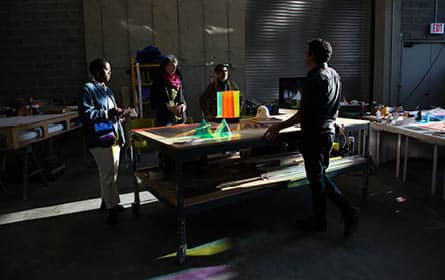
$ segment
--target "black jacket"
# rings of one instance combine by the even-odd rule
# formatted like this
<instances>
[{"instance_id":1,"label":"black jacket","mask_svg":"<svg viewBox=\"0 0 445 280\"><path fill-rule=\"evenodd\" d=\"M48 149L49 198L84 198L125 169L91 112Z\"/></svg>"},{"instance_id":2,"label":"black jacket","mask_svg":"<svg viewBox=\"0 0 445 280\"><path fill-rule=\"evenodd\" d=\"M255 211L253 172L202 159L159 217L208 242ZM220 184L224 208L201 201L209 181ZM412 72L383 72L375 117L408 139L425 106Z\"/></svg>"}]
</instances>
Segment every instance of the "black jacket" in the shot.
<instances>
[{"instance_id":1,"label":"black jacket","mask_svg":"<svg viewBox=\"0 0 445 280\"><path fill-rule=\"evenodd\" d=\"M150 104L151 108L155 110L156 120L156 126L164 126L170 124L174 124L185 123L187 117L185 111L180 119L176 119L173 113L167 109L167 105L169 101L169 96L168 94L169 90L168 86L162 76L160 76L154 80L154 81L150 95ZM181 81L181 84L176 97L173 101L178 105L183 104L187 105L184 96L184 92L183 88L182 77L178 71L177 73Z\"/></svg>"},{"instance_id":2,"label":"black jacket","mask_svg":"<svg viewBox=\"0 0 445 280\"><path fill-rule=\"evenodd\" d=\"M208 85L205 91L200 97L200 103L201 109L205 116L209 116L216 117L217 113L217 91L232 90L239 90L238 85L234 81L229 79L224 83L218 82L218 80L213 82Z\"/></svg>"}]
</instances>

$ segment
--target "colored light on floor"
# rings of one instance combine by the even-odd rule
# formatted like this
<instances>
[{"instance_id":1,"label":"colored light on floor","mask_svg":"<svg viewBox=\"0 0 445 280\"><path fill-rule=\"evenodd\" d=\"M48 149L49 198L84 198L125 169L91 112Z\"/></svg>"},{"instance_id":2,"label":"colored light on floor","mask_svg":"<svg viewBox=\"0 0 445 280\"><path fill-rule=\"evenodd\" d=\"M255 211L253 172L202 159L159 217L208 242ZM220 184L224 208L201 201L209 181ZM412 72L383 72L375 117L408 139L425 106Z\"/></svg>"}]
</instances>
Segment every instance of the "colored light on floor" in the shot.
<instances>
[{"instance_id":1,"label":"colored light on floor","mask_svg":"<svg viewBox=\"0 0 445 280\"><path fill-rule=\"evenodd\" d=\"M229 239L228 238L224 238L215 241L198 246L193 248L187 249L186 250L186 255L189 256L209 256L218 254L228 250L231 248L231 243ZM174 257L178 254L175 252L159 257L159 259Z\"/></svg>"},{"instance_id":2,"label":"colored light on floor","mask_svg":"<svg viewBox=\"0 0 445 280\"><path fill-rule=\"evenodd\" d=\"M197 268L193 268L166 275L156 277L147 279L148 280L188 280L192 279L199 280L225 280L234 279L238 274L232 271L230 265L216 265L218 266L213 266Z\"/></svg>"}]
</instances>

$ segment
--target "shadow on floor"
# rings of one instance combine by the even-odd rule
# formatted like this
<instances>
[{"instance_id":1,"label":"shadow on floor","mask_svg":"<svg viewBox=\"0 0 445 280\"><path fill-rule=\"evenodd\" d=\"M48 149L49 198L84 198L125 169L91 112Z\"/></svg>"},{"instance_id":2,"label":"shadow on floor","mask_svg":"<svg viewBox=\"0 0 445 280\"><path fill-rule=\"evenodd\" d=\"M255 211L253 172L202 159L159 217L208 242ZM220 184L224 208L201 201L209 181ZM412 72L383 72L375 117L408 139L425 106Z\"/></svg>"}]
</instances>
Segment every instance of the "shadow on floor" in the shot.
<instances>
[{"instance_id":1,"label":"shadow on floor","mask_svg":"<svg viewBox=\"0 0 445 280\"><path fill-rule=\"evenodd\" d=\"M328 204L328 232L316 234L304 233L292 227L293 221L311 214L310 193L307 187L261 195L240 203L193 215L187 219L189 248L221 240L230 240L231 248L214 255L198 257L189 257L184 265L178 267L175 258L158 259L175 251L177 241L175 212L157 201L141 206L140 216L136 218L128 208L121 216L116 227L105 226L105 213L99 210L4 225L0 226L0 279L121 279L193 279L196 275L219 271L213 279L442 279L445 226L445 204L439 195L433 197L429 195L430 171L420 168L426 163L417 161L409 167L419 175L410 174L407 185L393 178L393 163L388 163L371 176L368 201L362 201L360 188L361 178L356 174L343 175L335 179L353 203L361 208L360 228L355 236L347 240L342 237L342 219L332 205ZM67 171L47 188L33 186L29 201L20 201L20 191L11 191L2 197L1 214L20 210L98 197L97 177L95 168L88 168L78 159L73 159ZM132 176L123 163L120 180L121 192L132 191ZM398 197L405 198L402 203Z\"/></svg>"}]
</instances>

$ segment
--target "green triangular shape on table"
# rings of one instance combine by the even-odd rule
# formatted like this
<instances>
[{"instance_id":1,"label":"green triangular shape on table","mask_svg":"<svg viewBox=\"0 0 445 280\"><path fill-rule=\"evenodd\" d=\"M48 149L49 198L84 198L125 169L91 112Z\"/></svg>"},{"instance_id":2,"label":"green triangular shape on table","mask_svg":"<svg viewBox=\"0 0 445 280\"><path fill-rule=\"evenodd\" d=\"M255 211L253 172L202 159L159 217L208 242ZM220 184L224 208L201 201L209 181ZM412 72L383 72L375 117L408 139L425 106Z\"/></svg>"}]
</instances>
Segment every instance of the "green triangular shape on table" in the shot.
<instances>
[{"instance_id":1,"label":"green triangular shape on table","mask_svg":"<svg viewBox=\"0 0 445 280\"><path fill-rule=\"evenodd\" d=\"M227 137L231 136L231 131L230 127L226 121L224 118L218 126L215 133L215 137L219 138L223 137Z\"/></svg>"},{"instance_id":2,"label":"green triangular shape on table","mask_svg":"<svg viewBox=\"0 0 445 280\"><path fill-rule=\"evenodd\" d=\"M205 119L203 119L196 130L194 134L194 136L198 136L200 138L213 138L212 130L211 129L211 125L208 123L207 123Z\"/></svg>"}]
</instances>

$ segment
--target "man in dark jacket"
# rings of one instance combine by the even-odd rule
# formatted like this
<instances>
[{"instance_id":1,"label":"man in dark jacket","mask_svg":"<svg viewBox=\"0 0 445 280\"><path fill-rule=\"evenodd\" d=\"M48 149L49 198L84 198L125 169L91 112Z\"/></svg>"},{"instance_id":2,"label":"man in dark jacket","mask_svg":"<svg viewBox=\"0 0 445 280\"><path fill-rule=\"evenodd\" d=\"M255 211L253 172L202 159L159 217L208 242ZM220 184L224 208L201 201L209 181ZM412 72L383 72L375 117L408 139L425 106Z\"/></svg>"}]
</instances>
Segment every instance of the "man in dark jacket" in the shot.
<instances>
[{"instance_id":1,"label":"man in dark jacket","mask_svg":"<svg viewBox=\"0 0 445 280\"><path fill-rule=\"evenodd\" d=\"M335 122L341 98L341 84L340 77L336 71L327 64L332 54L332 48L329 42L318 38L308 42L307 48L305 52L305 63L309 70L307 77L304 83L300 110L290 118L283 122L269 128L265 134L266 140L275 140L280 130L292 126L297 123L301 123L302 136L300 148L304 159L306 174L309 181L312 193L313 211L313 217L297 221L297 227L318 231L326 231L326 196L332 200L342 213L344 220L344 234L347 238L356 227L358 219L358 211L346 200L337 186L324 174L329 164L329 158L335 132Z\"/></svg>"},{"instance_id":2,"label":"man in dark jacket","mask_svg":"<svg viewBox=\"0 0 445 280\"><path fill-rule=\"evenodd\" d=\"M215 118L217 114L217 92L222 91L239 90L238 86L233 80L229 79L229 64L218 64L214 69L216 76L216 80L211 80L204 93L201 95L200 100L201 109L203 113L206 118L211 119Z\"/></svg>"}]
</instances>

